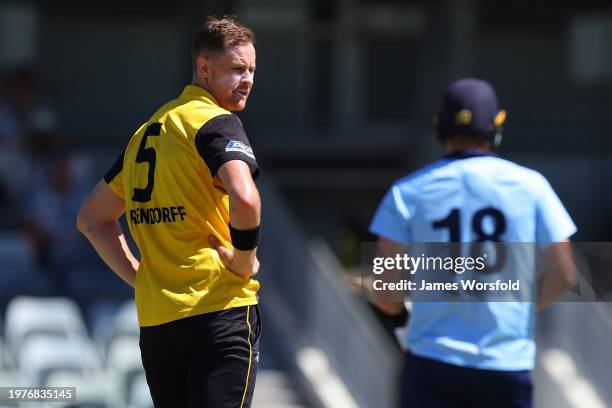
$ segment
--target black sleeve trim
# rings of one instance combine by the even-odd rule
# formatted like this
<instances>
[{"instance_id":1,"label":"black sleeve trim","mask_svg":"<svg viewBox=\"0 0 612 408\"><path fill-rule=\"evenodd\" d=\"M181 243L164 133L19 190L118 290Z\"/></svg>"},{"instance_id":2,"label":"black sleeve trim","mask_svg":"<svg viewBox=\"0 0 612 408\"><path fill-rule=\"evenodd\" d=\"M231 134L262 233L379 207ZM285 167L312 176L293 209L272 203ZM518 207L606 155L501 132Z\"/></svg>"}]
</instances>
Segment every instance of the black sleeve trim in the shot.
<instances>
[{"instance_id":1,"label":"black sleeve trim","mask_svg":"<svg viewBox=\"0 0 612 408\"><path fill-rule=\"evenodd\" d=\"M248 164L253 178L256 179L259 174L259 168L248 139L241 122L238 117L232 114L222 114L210 120L200 129L196 135L195 140L196 147L200 155L209 169L213 177L217 174L219 168L226 162L232 160L241 160Z\"/></svg>"},{"instance_id":2,"label":"black sleeve trim","mask_svg":"<svg viewBox=\"0 0 612 408\"><path fill-rule=\"evenodd\" d=\"M122 171L123 167L123 163L125 151L126 150L122 151L120 155L116 161L104 176L104 179L107 184L114 180L115 177Z\"/></svg>"}]
</instances>

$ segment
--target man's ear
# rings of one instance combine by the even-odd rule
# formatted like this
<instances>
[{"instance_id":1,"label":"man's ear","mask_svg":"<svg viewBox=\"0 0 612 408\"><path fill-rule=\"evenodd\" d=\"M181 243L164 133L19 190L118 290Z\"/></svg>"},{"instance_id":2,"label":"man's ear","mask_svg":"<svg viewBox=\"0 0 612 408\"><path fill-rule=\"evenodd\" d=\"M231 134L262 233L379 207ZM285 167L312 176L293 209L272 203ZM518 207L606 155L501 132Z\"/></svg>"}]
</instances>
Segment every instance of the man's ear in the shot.
<instances>
[{"instance_id":1,"label":"man's ear","mask_svg":"<svg viewBox=\"0 0 612 408\"><path fill-rule=\"evenodd\" d=\"M197 74L200 78L207 79L208 79L210 68L210 58L207 56L201 54L196 57L196 66Z\"/></svg>"}]
</instances>

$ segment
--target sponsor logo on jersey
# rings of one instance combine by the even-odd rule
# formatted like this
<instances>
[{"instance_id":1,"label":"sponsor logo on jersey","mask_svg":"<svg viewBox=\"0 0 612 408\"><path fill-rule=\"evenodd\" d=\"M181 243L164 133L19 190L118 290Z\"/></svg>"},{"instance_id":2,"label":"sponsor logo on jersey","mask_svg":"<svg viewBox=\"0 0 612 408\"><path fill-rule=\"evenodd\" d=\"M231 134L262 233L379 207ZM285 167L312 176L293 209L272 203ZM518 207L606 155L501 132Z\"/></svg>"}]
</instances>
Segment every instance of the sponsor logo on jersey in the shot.
<instances>
[{"instance_id":1,"label":"sponsor logo on jersey","mask_svg":"<svg viewBox=\"0 0 612 408\"><path fill-rule=\"evenodd\" d=\"M148 224L171 223L184 220L187 214L184 206L173 206L169 207L139 208L129 210L129 220L134 226L142 223Z\"/></svg>"},{"instance_id":2,"label":"sponsor logo on jersey","mask_svg":"<svg viewBox=\"0 0 612 408\"><path fill-rule=\"evenodd\" d=\"M246 144L240 141L234 140L230 140L228 144L225 149L226 152L239 152L244 154L253 159L255 159L252 148Z\"/></svg>"}]
</instances>

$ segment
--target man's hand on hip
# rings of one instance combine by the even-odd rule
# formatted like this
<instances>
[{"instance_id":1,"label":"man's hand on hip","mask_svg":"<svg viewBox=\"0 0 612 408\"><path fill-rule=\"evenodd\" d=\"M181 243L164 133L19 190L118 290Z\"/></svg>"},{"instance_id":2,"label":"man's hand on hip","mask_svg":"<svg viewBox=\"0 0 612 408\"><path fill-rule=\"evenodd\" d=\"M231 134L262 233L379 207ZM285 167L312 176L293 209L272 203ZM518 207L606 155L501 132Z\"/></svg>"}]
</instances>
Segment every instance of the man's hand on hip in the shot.
<instances>
[{"instance_id":1,"label":"man's hand on hip","mask_svg":"<svg viewBox=\"0 0 612 408\"><path fill-rule=\"evenodd\" d=\"M246 251L238 250L234 248L226 248L217 237L210 235L209 240L210 244L217 250L224 264L233 272L241 277L247 279L253 276L258 272L260 265L256 255L256 249Z\"/></svg>"}]
</instances>

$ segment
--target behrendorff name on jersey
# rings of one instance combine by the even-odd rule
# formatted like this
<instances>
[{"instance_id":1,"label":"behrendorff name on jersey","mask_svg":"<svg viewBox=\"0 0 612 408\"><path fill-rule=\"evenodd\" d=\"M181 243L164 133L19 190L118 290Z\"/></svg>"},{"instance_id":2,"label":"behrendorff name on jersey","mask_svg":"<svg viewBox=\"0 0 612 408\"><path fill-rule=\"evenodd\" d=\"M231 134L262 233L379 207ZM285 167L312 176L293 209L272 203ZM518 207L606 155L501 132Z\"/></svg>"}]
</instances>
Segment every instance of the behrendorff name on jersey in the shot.
<instances>
[{"instance_id":1,"label":"behrendorff name on jersey","mask_svg":"<svg viewBox=\"0 0 612 408\"><path fill-rule=\"evenodd\" d=\"M377 291L385 291L389 290L394 291L457 291L460 287L465 291L520 291L520 280L511 280L503 281L499 279L493 282L483 282L473 279L466 279L458 282L430 282L423 279L418 286L417 282L407 280L401 280L397 282L384 282L381 280L375 280L373 283L373 289Z\"/></svg>"},{"instance_id":2,"label":"behrendorff name on jersey","mask_svg":"<svg viewBox=\"0 0 612 408\"><path fill-rule=\"evenodd\" d=\"M185 220L186 215L185 206L171 206L169 207L137 208L129 211L129 218L132 224L137 225L142 223L149 224L172 223Z\"/></svg>"}]
</instances>

